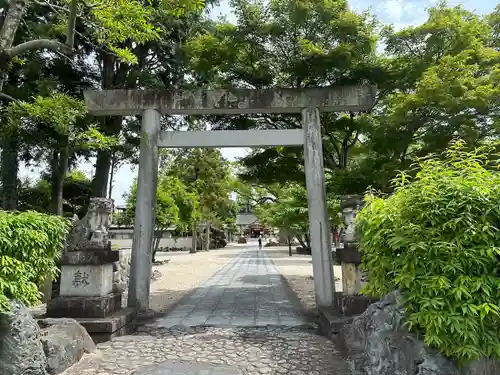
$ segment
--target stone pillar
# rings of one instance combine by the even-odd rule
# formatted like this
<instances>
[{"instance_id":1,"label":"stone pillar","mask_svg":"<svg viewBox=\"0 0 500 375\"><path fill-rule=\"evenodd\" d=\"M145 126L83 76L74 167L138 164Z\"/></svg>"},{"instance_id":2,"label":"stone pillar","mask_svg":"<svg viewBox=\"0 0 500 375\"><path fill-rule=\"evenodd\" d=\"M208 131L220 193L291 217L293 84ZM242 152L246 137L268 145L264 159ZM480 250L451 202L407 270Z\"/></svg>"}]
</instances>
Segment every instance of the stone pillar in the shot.
<instances>
[{"instance_id":1,"label":"stone pillar","mask_svg":"<svg viewBox=\"0 0 500 375\"><path fill-rule=\"evenodd\" d=\"M191 253L196 253L197 251L197 227L194 223L192 226L192 246L190 252Z\"/></svg>"},{"instance_id":2,"label":"stone pillar","mask_svg":"<svg viewBox=\"0 0 500 375\"><path fill-rule=\"evenodd\" d=\"M60 297L47 302L47 316L56 318L65 317L74 318L85 327L95 341L102 341L107 340L114 336L130 333L133 328L131 324L134 316L134 311L130 309L121 309L122 292L113 290L113 263L119 260L119 252L112 250L107 231L109 214L112 212L113 200L105 198L91 198L87 214L82 220L75 223L67 241L67 246L62 259L60 290Z\"/></svg>"},{"instance_id":3,"label":"stone pillar","mask_svg":"<svg viewBox=\"0 0 500 375\"><path fill-rule=\"evenodd\" d=\"M43 303L47 303L52 297L52 288L53 280L52 276L49 272L44 278L38 289L39 291L42 295L42 301Z\"/></svg>"},{"instance_id":4,"label":"stone pillar","mask_svg":"<svg viewBox=\"0 0 500 375\"><path fill-rule=\"evenodd\" d=\"M331 253L330 228L327 211L322 142L320 119L320 114L318 108L305 108L302 112L302 118L305 135L304 152L305 171L308 201L309 227L312 256L314 282L316 302L318 307L335 307L335 290L332 258Z\"/></svg>"},{"instance_id":5,"label":"stone pillar","mask_svg":"<svg viewBox=\"0 0 500 375\"><path fill-rule=\"evenodd\" d=\"M149 300L152 259L152 249L154 229L154 209L156 201L156 194L158 174L158 135L160 128L160 113L152 108L143 112L142 119L138 181L134 230L128 300L128 306L139 312L146 313L149 309Z\"/></svg>"},{"instance_id":6,"label":"stone pillar","mask_svg":"<svg viewBox=\"0 0 500 375\"><path fill-rule=\"evenodd\" d=\"M356 214L362 206L362 197L355 195L351 195L342 197L341 202L342 215L346 227L343 240L344 247L336 250L337 258L341 265L342 275L343 294L349 296L358 295L362 287L361 281L362 275L359 266L361 263L361 255L358 250L358 246L355 227L355 218Z\"/></svg>"},{"instance_id":7,"label":"stone pillar","mask_svg":"<svg viewBox=\"0 0 500 375\"><path fill-rule=\"evenodd\" d=\"M211 227L210 223L207 223L206 228L206 235L205 242L206 240L205 248L206 246L205 250L208 251L210 250L211 232L210 234Z\"/></svg>"}]
</instances>

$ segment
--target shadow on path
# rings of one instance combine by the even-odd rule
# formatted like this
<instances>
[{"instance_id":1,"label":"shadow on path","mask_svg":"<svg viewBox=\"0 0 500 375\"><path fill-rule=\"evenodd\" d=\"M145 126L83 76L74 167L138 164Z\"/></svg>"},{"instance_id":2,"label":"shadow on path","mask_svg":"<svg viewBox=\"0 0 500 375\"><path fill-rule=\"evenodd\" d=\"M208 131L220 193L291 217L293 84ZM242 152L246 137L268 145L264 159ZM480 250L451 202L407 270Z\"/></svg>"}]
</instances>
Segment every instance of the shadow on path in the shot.
<instances>
[{"instance_id":1,"label":"shadow on path","mask_svg":"<svg viewBox=\"0 0 500 375\"><path fill-rule=\"evenodd\" d=\"M152 324L157 328L168 328L178 326L192 327L199 326L234 327L279 326L308 326L309 321L303 311L299 300L288 286L272 261L265 252L250 248L240 253L214 275L191 293L185 296L163 316L157 318Z\"/></svg>"}]
</instances>

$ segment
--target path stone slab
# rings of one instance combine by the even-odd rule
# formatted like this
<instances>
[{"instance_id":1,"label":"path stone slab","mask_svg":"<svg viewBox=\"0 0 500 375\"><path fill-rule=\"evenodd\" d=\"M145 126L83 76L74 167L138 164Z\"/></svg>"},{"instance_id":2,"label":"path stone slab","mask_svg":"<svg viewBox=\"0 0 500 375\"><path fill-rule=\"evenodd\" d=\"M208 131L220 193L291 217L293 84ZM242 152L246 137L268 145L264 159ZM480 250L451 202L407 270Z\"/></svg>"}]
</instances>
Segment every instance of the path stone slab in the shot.
<instances>
[{"instance_id":1,"label":"path stone slab","mask_svg":"<svg viewBox=\"0 0 500 375\"><path fill-rule=\"evenodd\" d=\"M168 328L175 325L194 326L200 326L207 325L225 327L234 326L261 326L274 325L301 326L308 323L301 310L300 302L282 279L278 269L264 251L260 251L254 248L249 248L244 250L236 257L193 293L184 298L164 317L155 322L154 326L160 328Z\"/></svg>"},{"instance_id":2,"label":"path stone slab","mask_svg":"<svg viewBox=\"0 0 500 375\"><path fill-rule=\"evenodd\" d=\"M147 366L135 371L132 375L242 375L242 372L232 367L226 366L207 364L202 364L194 362L184 361L179 362L177 361L166 361L157 365Z\"/></svg>"}]
</instances>

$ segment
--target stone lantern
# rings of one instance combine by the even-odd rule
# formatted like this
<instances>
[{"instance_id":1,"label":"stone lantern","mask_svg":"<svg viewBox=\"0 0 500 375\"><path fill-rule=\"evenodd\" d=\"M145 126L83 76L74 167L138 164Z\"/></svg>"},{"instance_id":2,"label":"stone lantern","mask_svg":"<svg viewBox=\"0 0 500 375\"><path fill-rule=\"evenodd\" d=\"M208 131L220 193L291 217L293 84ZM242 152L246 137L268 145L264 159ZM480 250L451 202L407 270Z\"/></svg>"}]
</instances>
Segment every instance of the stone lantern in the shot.
<instances>
[{"instance_id":1,"label":"stone lantern","mask_svg":"<svg viewBox=\"0 0 500 375\"><path fill-rule=\"evenodd\" d=\"M355 221L356 214L363 207L363 201L361 196L355 195L343 196L341 200L341 205L342 215L346 229L342 240L345 247L336 250L337 262L341 264L343 293L345 295L351 296L360 294L362 285L361 283L362 275L359 267L361 263L361 255L358 249L358 243L356 234Z\"/></svg>"}]
</instances>

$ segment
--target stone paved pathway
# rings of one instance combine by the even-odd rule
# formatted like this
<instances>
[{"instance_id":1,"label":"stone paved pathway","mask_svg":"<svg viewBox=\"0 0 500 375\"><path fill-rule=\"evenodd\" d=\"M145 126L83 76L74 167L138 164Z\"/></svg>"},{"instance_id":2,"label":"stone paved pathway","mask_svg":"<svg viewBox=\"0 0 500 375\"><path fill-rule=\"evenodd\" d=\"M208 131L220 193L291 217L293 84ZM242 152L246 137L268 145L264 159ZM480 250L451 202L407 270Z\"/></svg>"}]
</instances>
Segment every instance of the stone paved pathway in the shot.
<instances>
[{"instance_id":1,"label":"stone paved pathway","mask_svg":"<svg viewBox=\"0 0 500 375\"><path fill-rule=\"evenodd\" d=\"M167 328L179 325L186 326L198 326L205 325L223 327L261 326L272 325L294 326L305 325L307 321L301 311L300 302L283 281L277 268L263 251L248 249L243 251L192 294L184 298L163 318L157 320L155 327Z\"/></svg>"},{"instance_id":2,"label":"stone paved pathway","mask_svg":"<svg viewBox=\"0 0 500 375\"><path fill-rule=\"evenodd\" d=\"M314 327L310 325L301 313L298 301L283 282L277 269L264 252L252 249L244 249L241 253L191 295L187 296L165 316L141 327L136 334L117 338L112 341L98 345L99 353L88 357L63 375L106 375L133 374L137 370L141 370L140 374L157 375L171 375L168 371L150 371L147 366L168 362L167 367L173 363L177 366L189 365L189 369L198 366L230 366L235 375L285 374L294 375L349 375L350 371L340 356L332 341L318 335ZM194 373L189 371L178 373L194 375L220 374L212 368Z\"/></svg>"}]
</instances>

